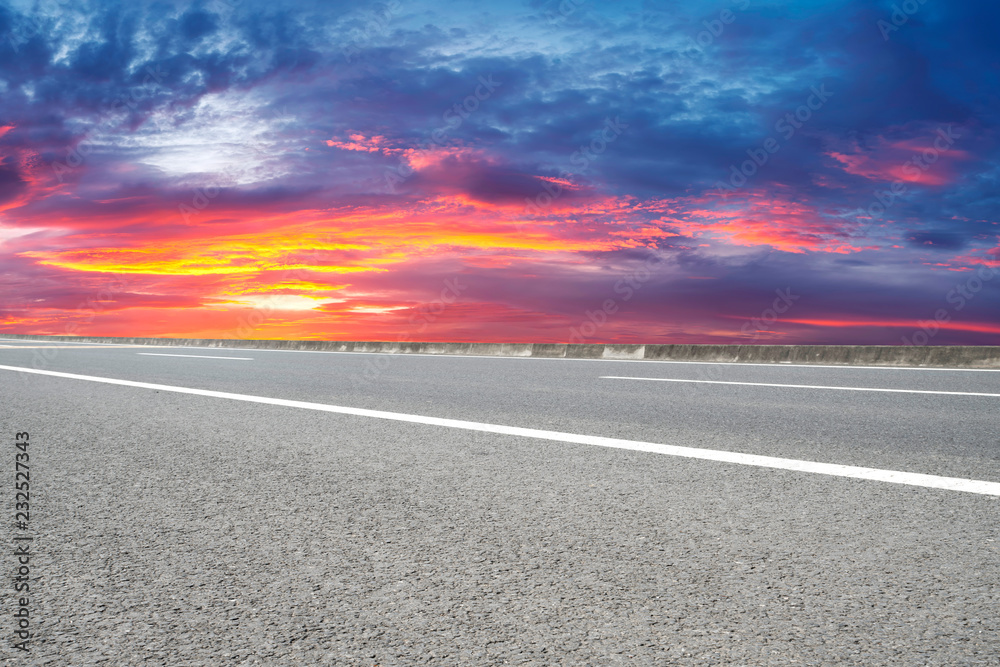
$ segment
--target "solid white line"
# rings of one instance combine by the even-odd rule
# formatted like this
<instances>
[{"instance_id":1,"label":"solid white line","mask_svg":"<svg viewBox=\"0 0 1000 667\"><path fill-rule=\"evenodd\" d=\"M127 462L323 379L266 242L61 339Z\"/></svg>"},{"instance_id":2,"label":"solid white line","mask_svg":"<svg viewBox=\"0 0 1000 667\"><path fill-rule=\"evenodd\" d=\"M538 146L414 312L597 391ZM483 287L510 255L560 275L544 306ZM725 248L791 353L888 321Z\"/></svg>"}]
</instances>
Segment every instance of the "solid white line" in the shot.
<instances>
[{"instance_id":1,"label":"solid white line","mask_svg":"<svg viewBox=\"0 0 1000 667\"><path fill-rule=\"evenodd\" d=\"M862 479L996 496L1000 496L1000 483L993 482L807 461L611 438L425 416L349 407L157 384L0 365L0 370L4 370L147 389L273 405L374 418L570 443L655 453L672 456L851 478Z\"/></svg>"},{"instance_id":2,"label":"solid white line","mask_svg":"<svg viewBox=\"0 0 1000 667\"><path fill-rule=\"evenodd\" d=\"M644 381L694 383L771 387L788 388L799 388L829 390L864 391L877 392L923 394L991 397L1000 397L998 393L959 392L953 391L923 390L876 388L857 387L784 384L726 381L697 380L683 379L636 377L603 376L599 379L635 380Z\"/></svg>"},{"instance_id":3,"label":"solid white line","mask_svg":"<svg viewBox=\"0 0 1000 667\"><path fill-rule=\"evenodd\" d=\"M253 360L253 358L218 356L195 355L177 354L153 353L136 353L136 354L146 356L184 357L191 358L219 359L238 360Z\"/></svg>"}]
</instances>

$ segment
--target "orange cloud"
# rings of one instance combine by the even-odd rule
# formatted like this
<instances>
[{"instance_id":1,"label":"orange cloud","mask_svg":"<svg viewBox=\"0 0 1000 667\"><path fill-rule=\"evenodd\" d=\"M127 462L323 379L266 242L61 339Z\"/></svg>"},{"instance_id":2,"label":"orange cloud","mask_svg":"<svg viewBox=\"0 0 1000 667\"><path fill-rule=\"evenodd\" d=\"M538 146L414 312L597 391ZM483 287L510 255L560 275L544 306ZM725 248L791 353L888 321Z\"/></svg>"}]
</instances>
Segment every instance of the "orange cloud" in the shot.
<instances>
[{"instance_id":1,"label":"orange cloud","mask_svg":"<svg viewBox=\"0 0 1000 667\"><path fill-rule=\"evenodd\" d=\"M759 190L750 192L738 198L727 197L716 201L704 199L692 200L693 205L713 203L713 207L692 208L680 216L665 216L661 220L678 232L686 236L722 240L738 246L768 246L785 252L800 253L811 251L845 254L866 249L853 243L845 227L844 220L832 214L825 214L808 204L794 200L784 193Z\"/></svg>"},{"instance_id":2,"label":"orange cloud","mask_svg":"<svg viewBox=\"0 0 1000 667\"><path fill-rule=\"evenodd\" d=\"M325 273L348 273L385 270L370 266L383 260L370 260L367 265L334 263L323 260L335 256L335 251L364 250L370 246L351 243L333 243L318 239L315 234L288 232L257 235L215 236L181 243L161 242L143 247L102 247L74 250L21 252L21 256L37 259L42 265L87 272L128 273L159 275L198 275L255 273L265 271L300 269Z\"/></svg>"}]
</instances>

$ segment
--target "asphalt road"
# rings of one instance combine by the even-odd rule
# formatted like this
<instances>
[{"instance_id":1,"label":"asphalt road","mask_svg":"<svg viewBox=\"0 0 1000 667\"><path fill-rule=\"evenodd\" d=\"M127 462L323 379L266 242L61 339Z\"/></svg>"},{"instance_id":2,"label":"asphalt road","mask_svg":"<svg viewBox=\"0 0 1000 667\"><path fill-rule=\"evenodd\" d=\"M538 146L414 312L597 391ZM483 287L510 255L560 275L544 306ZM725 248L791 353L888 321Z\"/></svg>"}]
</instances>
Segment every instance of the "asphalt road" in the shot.
<instances>
[{"instance_id":1,"label":"asphalt road","mask_svg":"<svg viewBox=\"0 0 1000 667\"><path fill-rule=\"evenodd\" d=\"M4 441L4 512L14 517L14 432L31 432L32 631L31 654L12 649L11 615L17 604L11 585L0 591L1 657L14 664L197 665L618 665L996 665L1000 641L1000 529L999 496L474 430L485 424L1000 483L1000 372L453 357L49 344L0 339L0 365L158 385L151 388L0 369L0 441ZM471 422L470 428L186 393L181 388ZM18 533L9 520L5 545Z\"/></svg>"}]
</instances>

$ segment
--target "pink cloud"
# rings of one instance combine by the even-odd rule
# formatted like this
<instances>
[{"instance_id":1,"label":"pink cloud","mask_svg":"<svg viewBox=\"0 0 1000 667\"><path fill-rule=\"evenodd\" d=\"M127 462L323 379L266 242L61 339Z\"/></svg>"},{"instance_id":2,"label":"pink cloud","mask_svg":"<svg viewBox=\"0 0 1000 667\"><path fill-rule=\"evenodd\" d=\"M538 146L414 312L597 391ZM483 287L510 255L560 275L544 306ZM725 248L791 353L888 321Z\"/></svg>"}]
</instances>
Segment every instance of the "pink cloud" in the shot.
<instances>
[{"instance_id":1,"label":"pink cloud","mask_svg":"<svg viewBox=\"0 0 1000 667\"><path fill-rule=\"evenodd\" d=\"M917 135L903 139L876 137L871 148L862 147L856 142L840 150L831 150L824 154L833 159L844 172L874 181L885 182L897 181L925 186L943 186L955 181L958 161L970 159L970 154L966 151L956 148L955 144L968 134L966 130L955 131L949 126L945 128L915 128L908 131Z\"/></svg>"},{"instance_id":2,"label":"pink cloud","mask_svg":"<svg viewBox=\"0 0 1000 667\"><path fill-rule=\"evenodd\" d=\"M381 135L376 135L366 138L363 134L353 133L348 136L349 141L339 141L334 139L326 140L325 142L327 146L351 151L370 152L370 153L381 152L387 153L389 150L386 144L386 138Z\"/></svg>"},{"instance_id":3,"label":"pink cloud","mask_svg":"<svg viewBox=\"0 0 1000 667\"><path fill-rule=\"evenodd\" d=\"M828 252L844 254L867 249L854 243L843 220L832 213L820 211L810 204L793 199L789 193L778 191L755 190L740 197L728 197L716 200L704 198L690 200L693 206L679 215L667 216L661 219L677 232L696 239L707 238L724 241L739 246L769 246L777 250L794 253L815 252Z\"/></svg>"}]
</instances>

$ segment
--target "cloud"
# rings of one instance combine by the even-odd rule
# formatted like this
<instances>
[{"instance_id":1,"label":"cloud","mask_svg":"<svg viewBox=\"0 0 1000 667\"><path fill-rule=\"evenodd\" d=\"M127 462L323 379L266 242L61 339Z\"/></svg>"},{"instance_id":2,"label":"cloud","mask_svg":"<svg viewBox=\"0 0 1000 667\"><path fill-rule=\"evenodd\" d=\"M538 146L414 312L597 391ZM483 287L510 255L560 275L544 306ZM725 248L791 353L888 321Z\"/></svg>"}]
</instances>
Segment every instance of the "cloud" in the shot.
<instances>
[{"instance_id":1,"label":"cloud","mask_svg":"<svg viewBox=\"0 0 1000 667\"><path fill-rule=\"evenodd\" d=\"M925 11L886 41L875 26L887 7L848 0L749 3L705 45L697 37L720 10L701 3L645 2L638 12L594 0L565 13L558 3L386 3L364 7L345 2L204 2L112 3L88 0L72 6L0 6L0 283L8 295L0 329L57 332L63 321L79 321L74 305L112 279L127 284L118 300L85 323L93 333L143 330L151 335L233 335L250 313L267 311L258 333L294 337L383 337L415 333L443 340L561 340L606 298L619 298L619 312L594 334L602 340L745 341L743 325L766 309L777 289L793 288L803 294L788 317L752 334L754 342L897 342L902 325L931 317L960 276L1000 260L1000 174L996 108L1000 69L990 30L1000 9L979 0ZM935 341L985 341L1000 304L998 288L991 282ZM771 137L781 146L736 189L718 188ZM779 129L819 85L833 94L791 133ZM652 256L662 260L628 302L614 288ZM424 307L439 301L444 280L461 278L470 287L429 322ZM891 195L878 217L865 212ZM623 127L610 141L608 123Z\"/></svg>"},{"instance_id":2,"label":"cloud","mask_svg":"<svg viewBox=\"0 0 1000 667\"><path fill-rule=\"evenodd\" d=\"M928 231L914 233L908 237L907 241L914 246L923 247L928 247L949 251L963 248L969 243L969 239L965 238L960 234L949 231Z\"/></svg>"}]
</instances>

